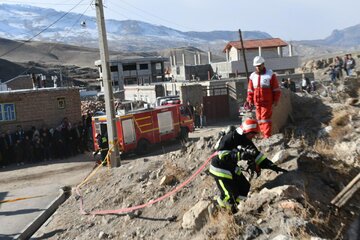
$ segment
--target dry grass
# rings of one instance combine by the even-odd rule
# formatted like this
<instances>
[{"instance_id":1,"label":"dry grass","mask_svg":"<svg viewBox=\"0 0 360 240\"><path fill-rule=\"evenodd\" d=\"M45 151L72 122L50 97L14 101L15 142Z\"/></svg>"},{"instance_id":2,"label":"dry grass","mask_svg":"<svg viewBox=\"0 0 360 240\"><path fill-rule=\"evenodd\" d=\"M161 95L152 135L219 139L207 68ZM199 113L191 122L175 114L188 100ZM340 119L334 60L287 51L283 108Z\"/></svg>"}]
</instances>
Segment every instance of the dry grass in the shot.
<instances>
[{"instance_id":1,"label":"dry grass","mask_svg":"<svg viewBox=\"0 0 360 240\"><path fill-rule=\"evenodd\" d=\"M341 139L347 134L351 131L351 127L349 125L351 118L352 115L350 111L342 110L343 111L335 112L334 111L334 116L330 123L330 124L333 128L334 129L330 132L330 136L334 139L340 140Z\"/></svg>"},{"instance_id":2,"label":"dry grass","mask_svg":"<svg viewBox=\"0 0 360 240\"><path fill-rule=\"evenodd\" d=\"M323 156L325 156L329 158L333 158L336 154L334 150L334 146L327 141L322 139L317 139L319 140L316 140L313 146L313 150Z\"/></svg>"},{"instance_id":3,"label":"dry grass","mask_svg":"<svg viewBox=\"0 0 360 240\"><path fill-rule=\"evenodd\" d=\"M330 123L332 127L346 126L349 122L350 121L349 116L349 112L345 110L341 110L343 111L335 112L334 111L334 116Z\"/></svg>"},{"instance_id":4,"label":"dry grass","mask_svg":"<svg viewBox=\"0 0 360 240\"><path fill-rule=\"evenodd\" d=\"M223 210L216 211L218 212L211 218L209 223L206 228L215 228L217 229L216 234L212 236L208 236L210 240L228 240L237 239L239 235L240 230L238 225L236 224L235 220L234 215L225 210L221 209Z\"/></svg>"},{"instance_id":5,"label":"dry grass","mask_svg":"<svg viewBox=\"0 0 360 240\"><path fill-rule=\"evenodd\" d=\"M176 176L176 177L178 180L183 178L187 176L188 176L188 172L184 169L178 166L174 163L170 161L166 161L164 166L165 174L167 175L171 175Z\"/></svg>"}]
</instances>

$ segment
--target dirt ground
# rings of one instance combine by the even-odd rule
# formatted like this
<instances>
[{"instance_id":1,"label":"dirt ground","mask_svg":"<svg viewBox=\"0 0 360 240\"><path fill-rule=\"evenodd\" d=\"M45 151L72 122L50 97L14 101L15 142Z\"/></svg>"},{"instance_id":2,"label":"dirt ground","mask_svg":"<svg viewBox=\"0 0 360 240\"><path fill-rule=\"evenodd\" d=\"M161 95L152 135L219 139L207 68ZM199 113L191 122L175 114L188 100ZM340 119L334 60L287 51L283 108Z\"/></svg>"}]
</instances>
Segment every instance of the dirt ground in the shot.
<instances>
[{"instance_id":1,"label":"dirt ground","mask_svg":"<svg viewBox=\"0 0 360 240\"><path fill-rule=\"evenodd\" d=\"M73 194L39 230L32 239L202 239L310 239L314 238L331 239L352 239L348 233L359 217L359 208L360 194L355 194L353 198L339 210L329 203L359 172L360 161L358 149L360 142L360 116L358 92L359 86L358 79L347 79L343 85L331 86L338 89L329 93L325 88L314 94L300 93L292 95L293 114L286 127L279 133L266 140L259 139L254 142L261 151L282 168L287 169L287 173L277 173L264 169L259 178L251 180L251 190L247 199L240 204L238 213L234 215L222 210L216 210L212 200L219 192L205 165L208 158L213 152L218 132L230 123L226 123L201 129L190 135L190 139L187 143L170 142L156 146L151 153L145 156L128 155L122 160L122 167L110 169L103 167L85 184L79 190L79 196L73 188ZM30 179L37 180L33 173L28 173ZM19 177L20 182L26 179L26 174ZM90 214L82 214L81 209ZM128 208L137 208L131 212ZM65 171L59 167L58 172ZM53 175L50 169L48 175Z\"/></svg>"},{"instance_id":2,"label":"dirt ground","mask_svg":"<svg viewBox=\"0 0 360 240\"><path fill-rule=\"evenodd\" d=\"M294 122L289 124L283 133L275 135L267 140L257 140L256 145L272 159L281 151L285 156L277 163L290 172L282 174L264 170L259 178L251 180L252 188L247 200L242 203L237 214L232 215L225 211L214 211L212 200L218 193L216 185L205 169L183 187L183 185L197 170L202 168L206 159L214 152L213 147L216 141L217 133L227 125L205 128L190 135L190 141L184 144L176 143L168 143L157 147L152 153L142 157L128 156L121 167L112 169L103 168L87 183L80 190L84 201L83 210L91 214L83 215L80 211L80 198L74 193L39 230L32 239L187 239L309 239L316 237L327 239L346 239L347 231L360 212L356 204L360 199L358 195L342 210L336 211L329 204L331 200L358 172L358 158L353 163L353 167L324 152L320 155L315 150L317 135L324 126L311 124L316 118L331 126L332 114L338 114L325 107L323 112L318 109L323 103L305 95L293 101L296 107L302 106L310 110L305 112L301 108L299 113L294 115ZM181 190L164 197L180 186ZM116 211L98 215L99 211ZM151 204L157 198L163 198L161 201ZM126 212L134 206L137 210ZM207 206L200 211L200 204ZM186 217L192 218L190 225ZM335 142L331 145L336 147L339 143Z\"/></svg>"}]
</instances>

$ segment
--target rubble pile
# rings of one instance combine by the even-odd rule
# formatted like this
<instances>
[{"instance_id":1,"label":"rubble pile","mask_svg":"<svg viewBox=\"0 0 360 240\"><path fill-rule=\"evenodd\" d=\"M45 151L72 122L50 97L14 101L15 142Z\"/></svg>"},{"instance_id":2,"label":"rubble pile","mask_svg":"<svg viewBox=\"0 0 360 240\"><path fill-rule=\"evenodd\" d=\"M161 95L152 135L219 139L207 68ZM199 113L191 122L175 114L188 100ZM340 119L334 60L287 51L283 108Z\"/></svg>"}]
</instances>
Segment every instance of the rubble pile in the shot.
<instances>
[{"instance_id":1,"label":"rubble pile","mask_svg":"<svg viewBox=\"0 0 360 240\"><path fill-rule=\"evenodd\" d=\"M86 115L88 113L92 113L92 114L98 111L105 111L105 103L104 101L96 100L82 100L81 103L81 111L82 115Z\"/></svg>"},{"instance_id":2,"label":"rubble pile","mask_svg":"<svg viewBox=\"0 0 360 240\"><path fill-rule=\"evenodd\" d=\"M358 173L360 166L359 138L360 132L359 78L348 78L338 85L330 97L324 97L314 94L293 94L292 98L293 112L291 120L282 133L276 134L267 139L257 139L255 143L271 160L290 172L280 174L264 169L259 177L251 180L251 190L247 199L238 205L239 211L235 214L217 208L213 200L218 193L215 183L207 170L208 166L186 185L176 192L159 202L151 204L153 200L163 196L181 185L197 171L214 151L213 147L217 139L217 132L209 132L207 137L192 138L187 142L180 145L177 150L130 160L118 168L110 169L104 168L80 189L84 198L85 211L92 211L127 208L145 204L146 207L121 214L95 215L82 215L79 210L79 201L75 193L64 203L44 226L36 233L35 237L53 239L217 239L352 239L358 232L349 230L354 222L358 221L360 195L356 194L342 208L338 209L329 203Z\"/></svg>"},{"instance_id":3,"label":"rubble pile","mask_svg":"<svg viewBox=\"0 0 360 240\"><path fill-rule=\"evenodd\" d=\"M81 103L81 111L82 115L86 115L88 113L94 114L96 112L105 112L105 103L103 99L97 99L92 99L82 100ZM118 100L116 101L115 102L115 111L124 110L125 112L138 109L143 108L145 103L144 101L126 101L122 102Z\"/></svg>"},{"instance_id":4,"label":"rubble pile","mask_svg":"<svg viewBox=\"0 0 360 240\"><path fill-rule=\"evenodd\" d=\"M357 210L355 203L359 201L359 196L355 197L344 211L337 211L331 207L330 201L351 179L356 173L343 163L341 171L336 161L322 156L307 146L303 139L292 138L288 139L282 134L277 134L265 141L257 141L257 144L273 161L290 172L279 175L271 171L263 170L260 177L252 180L252 189L247 200L240 204L238 213L234 214L216 208L212 199L218 192L212 177L204 170L196 178L178 192L155 204L126 214L97 216L83 215L79 212L79 202L75 196L71 196L58 210L49 223L37 233L38 237L57 229L62 229L49 239L212 239L307 239L314 237L333 239L337 236L344 236L348 227L356 217ZM152 156L137 159L114 169L104 169L82 189L84 198L85 210L90 211L109 209L122 209L147 203L169 192L192 175L205 161L211 155L216 138L211 136L188 142L178 150L159 156ZM340 230L338 226L343 226Z\"/></svg>"}]
</instances>

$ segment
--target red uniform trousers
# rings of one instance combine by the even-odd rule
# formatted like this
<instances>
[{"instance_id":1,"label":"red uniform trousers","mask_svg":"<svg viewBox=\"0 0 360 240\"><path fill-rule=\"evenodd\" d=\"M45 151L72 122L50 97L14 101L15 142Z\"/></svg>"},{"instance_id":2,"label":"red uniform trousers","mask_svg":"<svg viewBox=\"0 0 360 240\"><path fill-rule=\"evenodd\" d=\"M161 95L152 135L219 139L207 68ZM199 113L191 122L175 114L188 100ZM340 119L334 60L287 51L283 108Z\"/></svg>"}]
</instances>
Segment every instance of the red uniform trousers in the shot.
<instances>
[{"instance_id":1,"label":"red uniform trousers","mask_svg":"<svg viewBox=\"0 0 360 240\"><path fill-rule=\"evenodd\" d=\"M272 105L268 106L261 106L257 105L256 108L256 118L257 118L260 130L264 138L268 138L271 136L272 126L271 118L272 114Z\"/></svg>"}]
</instances>

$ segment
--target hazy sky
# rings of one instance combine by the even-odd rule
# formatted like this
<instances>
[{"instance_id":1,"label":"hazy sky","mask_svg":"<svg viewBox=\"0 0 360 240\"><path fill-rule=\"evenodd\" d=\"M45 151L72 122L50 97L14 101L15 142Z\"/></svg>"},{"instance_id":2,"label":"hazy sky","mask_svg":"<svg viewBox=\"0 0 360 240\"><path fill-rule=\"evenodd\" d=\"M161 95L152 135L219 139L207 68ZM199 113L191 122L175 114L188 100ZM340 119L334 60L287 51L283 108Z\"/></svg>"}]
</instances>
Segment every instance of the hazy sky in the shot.
<instances>
[{"instance_id":1,"label":"hazy sky","mask_svg":"<svg viewBox=\"0 0 360 240\"><path fill-rule=\"evenodd\" d=\"M340 1L318 0L229 0L166 0L103 0L105 7L105 19L138 20L154 24L161 25L183 31L199 31L230 30L237 31L240 27L241 31L264 31L275 37L279 37L288 40L321 39L330 35L333 29L341 29L360 24L360 0L344 0ZM94 6L88 7L92 0L0 0L0 3L7 3L26 4L65 11L69 10L80 1L80 5L72 11L82 13L88 8L84 15L95 16Z\"/></svg>"}]
</instances>

